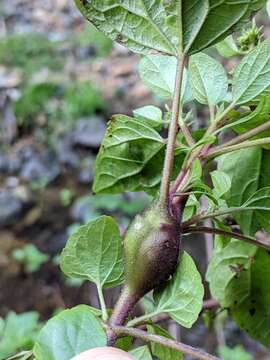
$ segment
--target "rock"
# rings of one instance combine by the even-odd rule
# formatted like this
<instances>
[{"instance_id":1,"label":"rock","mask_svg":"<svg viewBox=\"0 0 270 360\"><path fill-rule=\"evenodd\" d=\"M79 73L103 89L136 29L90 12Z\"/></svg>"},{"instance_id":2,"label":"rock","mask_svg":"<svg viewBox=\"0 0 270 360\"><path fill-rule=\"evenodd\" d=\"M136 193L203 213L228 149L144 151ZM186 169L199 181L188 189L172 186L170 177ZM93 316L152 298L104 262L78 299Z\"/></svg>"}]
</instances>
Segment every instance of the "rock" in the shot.
<instances>
[{"instance_id":1,"label":"rock","mask_svg":"<svg viewBox=\"0 0 270 360\"><path fill-rule=\"evenodd\" d=\"M79 174L79 182L82 184L89 184L93 181L94 175L94 164L95 160L93 157L89 157L85 159L82 162Z\"/></svg>"},{"instance_id":2,"label":"rock","mask_svg":"<svg viewBox=\"0 0 270 360\"><path fill-rule=\"evenodd\" d=\"M31 151L33 150L28 149L29 152L25 152L24 157L25 161L24 162L21 170L20 175L23 180L28 182L39 181L43 181L47 184L52 182L59 176L60 172L60 167L56 158L55 154L49 151L45 151L41 154Z\"/></svg>"},{"instance_id":3,"label":"rock","mask_svg":"<svg viewBox=\"0 0 270 360\"><path fill-rule=\"evenodd\" d=\"M95 116L93 117L80 119L77 123L74 130L73 135L73 143L75 146L79 146L93 148L98 148L102 141L106 128L105 124L102 118Z\"/></svg>"},{"instance_id":4,"label":"rock","mask_svg":"<svg viewBox=\"0 0 270 360\"><path fill-rule=\"evenodd\" d=\"M0 228L3 227L13 225L18 219L22 213L23 209L24 208L23 203L19 197L17 196L11 191L4 189L0 189Z\"/></svg>"},{"instance_id":5,"label":"rock","mask_svg":"<svg viewBox=\"0 0 270 360\"><path fill-rule=\"evenodd\" d=\"M80 161L79 157L75 152L72 146L72 141L71 136L64 136L66 137L59 138L57 142L56 150L58 158L61 164L62 164L68 168L72 169L77 168Z\"/></svg>"}]
</instances>

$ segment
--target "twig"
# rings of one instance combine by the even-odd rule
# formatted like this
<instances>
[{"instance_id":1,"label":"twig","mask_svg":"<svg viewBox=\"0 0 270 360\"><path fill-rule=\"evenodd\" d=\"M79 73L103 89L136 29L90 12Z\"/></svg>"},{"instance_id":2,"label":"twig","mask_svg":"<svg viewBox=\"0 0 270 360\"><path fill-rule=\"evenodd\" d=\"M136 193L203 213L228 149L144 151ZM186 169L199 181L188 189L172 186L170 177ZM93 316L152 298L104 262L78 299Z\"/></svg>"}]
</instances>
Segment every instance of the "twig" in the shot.
<instances>
[{"instance_id":1,"label":"twig","mask_svg":"<svg viewBox=\"0 0 270 360\"><path fill-rule=\"evenodd\" d=\"M239 150L256 146L270 145L270 137L266 137L266 138L248 141L234 145L228 146L223 145L218 147L214 147L213 149L203 156L204 159L208 159L216 157L220 155L221 155Z\"/></svg>"},{"instance_id":2,"label":"twig","mask_svg":"<svg viewBox=\"0 0 270 360\"><path fill-rule=\"evenodd\" d=\"M199 227L195 226L191 226L193 227L185 227L183 231L183 233L202 233L215 234L233 238L247 242L253 245L255 245L263 248L269 251L270 249L270 245L263 243L260 241L252 237L248 236L235 232L226 231L221 229L208 227L204 226Z\"/></svg>"},{"instance_id":3,"label":"twig","mask_svg":"<svg viewBox=\"0 0 270 360\"><path fill-rule=\"evenodd\" d=\"M229 146L237 144L247 140L265 131L270 129L270 121L267 121L267 122L245 133L235 137L231 140L219 146L215 147L216 151L219 148L227 146Z\"/></svg>"},{"instance_id":4,"label":"twig","mask_svg":"<svg viewBox=\"0 0 270 360\"><path fill-rule=\"evenodd\" d=\"M174 158L174 150L176 138L178 127L178 122L180 111L180 100L182 85L184 66L185 60L184 56L179 56L177 66L177 72L175 82L175 86L173 103L172 108L172 116L169 129L168 141L167 143L165 160L160 192L160 200L161 204L167 204L168 200L169 191L170 183L170 178L173 166Z\"/></svg>"},{"instance_id":5,"label":"twig","mask_svg":"<svg viewBox=\"0 0 270 360\"><path fill-rule=\"evenodd\" d=\"M190 346L174 340L168 339L158 335L150 334L145 331L139 329L131 328L120 326L116 327L110 327L110 331L112 331L117 337L122 335L127 336L131 336L142 340L146 342L154 342L161 345L178 351L184 354L192 356L196 359L205 360L220 360L220 359L200 349L196 348Z\"/></svg>"}]
</instances>

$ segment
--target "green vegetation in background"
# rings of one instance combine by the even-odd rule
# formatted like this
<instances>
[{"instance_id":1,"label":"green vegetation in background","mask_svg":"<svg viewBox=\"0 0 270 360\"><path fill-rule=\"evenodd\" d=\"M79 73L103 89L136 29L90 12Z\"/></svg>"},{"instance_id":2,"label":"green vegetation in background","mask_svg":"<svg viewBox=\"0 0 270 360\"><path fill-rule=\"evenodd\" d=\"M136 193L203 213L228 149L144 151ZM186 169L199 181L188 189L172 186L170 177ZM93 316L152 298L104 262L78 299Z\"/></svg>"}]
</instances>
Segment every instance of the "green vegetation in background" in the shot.
<instances>
[{"instance_id":1,"label":"green vegetation in background","mask_svg":"<svg viewBox=\"0 0 270 360\"><path fill-rule=\"evenodd\" d=\"M12 253L12 257L18 262L23 264L27 273L32 273L38 270L41 266L43 264L48 261L49 257L48 255L43 253L39 251L35 245L31 244L27 244L23 248L19 249L15 249Z\"/></svg>"},{"instance_id":2,"label":"green vegetation in background","mask_svg":"<svg viewBox=\"0 0 270 360\"><path fill-rule=\"evenodd\" d=\"M45 83L36 84L27 86L22 92L22 96L14 103L14 112L19 124L22 125L31 126L39 115L45 115L48 120L53 122L50 125L54 128L56 122L70 121L71 123L81 117L85 117L93 115L97 110L101 110L105 108L105 103L99 90L94 87L91 83L85 82L81 83L76 81L74 84L68 83L63 86L59 84L50 82L43 82ZM66 123L62 123L66 126Z\"/></svg>"},{"instance_id":3,"label":"green vegetation in background","mask_svg":"<svg viewBox=\"0 0 270 360\"><path fill-rule=\"evenodd\" d=\"M10 312L5 319L0 318L0 360L3 360L10 356L16 352L22 350L29 350L33 347L40 325L38 321L40 315L36 312L26 312L21 314L17 314L13 312Z\"/></svg>"},{"instance_id":4,"label":"green vegetation in background","mask_svg":"<svg viewBox=\"0 0 270 360\"><path fill-rule=\"evenodd\" d=\"M93 44L96 48L96 55L99 57L103 57L107 55L110 51L112 49L113 45L112 41L103 34L97 30L94 26L90 24L86 24L83 30L78 33L74 35L73 41L75 45L77 45L81 47L87 47L90 45L88 44Z\"/></svg>"},{"instance_id":5,"label":"green vegetation in background","mask_svg":"<svg viewBox=\"0 0 270 360\"><path fill-rule=\"evenodd\" d=\"M30 74L40 70L43 68L48 68L56 71L63 68L63 59L58 49L60 44L51 41L45 36L38 33L23 33L21 34L12 35L0 41L0 64L3 64L7 66L20 67L24 69L26 78Z\"/></svg>"}]
</instances>

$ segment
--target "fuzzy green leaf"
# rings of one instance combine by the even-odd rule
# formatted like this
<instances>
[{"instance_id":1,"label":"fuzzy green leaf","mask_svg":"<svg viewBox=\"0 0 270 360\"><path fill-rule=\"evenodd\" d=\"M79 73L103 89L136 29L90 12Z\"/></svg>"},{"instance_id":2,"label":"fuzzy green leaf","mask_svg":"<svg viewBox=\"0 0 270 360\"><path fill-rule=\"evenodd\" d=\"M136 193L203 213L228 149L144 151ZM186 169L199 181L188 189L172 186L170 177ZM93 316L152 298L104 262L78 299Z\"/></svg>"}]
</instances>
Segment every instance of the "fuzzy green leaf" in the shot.
<instances>
[{"instance_id":1,"label":"fuzzy green leaf","mask_svg":"<svg viewBox=\"0 0 270 360\"><path fill-rule=\"evenodd\" d=\"M211 106L215 106L226 98L227 93L228 89L228 81L226 72L222 65L218 62L206 54L201 53L192 56L190 60L189 66L189 70L190 82L193 95L198 102Z\"/></svg>"},{"instance_id":2,"label":"fuzzy green leaf","mask_svg":"<svg viewBox=\"0 0 270 360\"><path fill-rule=\"evenodd\" d=\"M250 280L245 299L232 307L232 311L233 317L239 326L246 331L254 338L266 346L270 348L270 330L269 326L270 318L270 256L265 250L258 250L258 251L253 261L249 272Z\"/></svg>"},{"instance_id":3,"label":"fuzzy green leaf","mask_svg":"<svg viewBox=\"0 0 270 360\"><path fill-rule=\"evenodd\" d=\"M168 313L171 318L184 327L190 328L197 319L202 307L203 302L204 290L201 279L201 277L191 257L185 252L184 252L181 257L176 271L172 278L165 285L154 292L154 296L156 304L155 312L160 313Z\"/></svg>"},{"instance_id":4,"label":"fuzzy green leaf","mask_svg":"<svg viewBox=\"0 0 270 360\"><path fill-rule=\"evenodd\" d=\"M228 37L217 44L216 43L216 48L220 55L227 58L231 58L231 57L240 55L241 53L238 48L236 44L232 35L228 36Z\"/></svg>"},{"instance_id":5,"label":"fuzzy green leaf","mask_svg":"<svg viewBox=\"0 0 270 360\"><path fill-rule=\"evenodd\" d=\"M176 350L171 349L162 345L152 342L151 345L151 350L152 354L160 360L169 360L167 359L174 360L183 360L183 354ZM173 339L173 337L164 329L157 325L149 325L148 324L147 329L149 333L164 337L169 339Z\"/></svg>"},{"instance_id":6,"label":"fuzzy green leaf","mask_svg":"<svg viewBox=\"0 0 270 360\"><path fill-rule=\"evenodd\" d=\"M229 175L222 171L216 170L212 172L211 173L211 177L214 187L213 191L215 196L219 198L220 198L224 195L230 190L231 186L231 180Z\"/></svg>"},{"instance_id":7,"label":"fuzzy green leaf","mask_svg":"<svg viewBox=\"0 0 270 360\"><path fill-rule=\"evenodd\" d=\"M40 332L34 347L34 355L39 360L54 360L58 359L65 360L69 360L78 354L92 348L106 346L107 338L105 333L98 319L93 314L87 305L80 305L71 309L62 311L61 313L49 320Z\"/></svg>"},{"instance_id":8,"label":"fuzzy green leaf","mask_svg":"<svg viewBox=\"0 0 270 360\"><path fill-rule=\"evenodd\" d=\"M226 195L226 201L230 207L235 207L242 206L259 189L270 186L270 170L269 165L270 155L269 151L263 150L259 148L250 148L221 156L218 160L218 170L222 171L229 175L231 180L231 189ZM245 211L233 215L245 234L253 235L260 227L254 217L254 211Z\"/></svg>"},{"instance_id":9,"label":"fuzzy green leaf","mask_svg":"<svg viewBox=\"0 0 270 360\"><path fill-rule=\"evenodd\" d=\"M130 354L135 358L133 359L140 360L152 360L152 357L150 352L147 346L142 346L130 351Z\"/></svg>"},{"instance_id":10,"label":"fuzzy green leaf","mask_svg":"<svg viewBox=\"0 0 270 360\"><path fill-rule=\"evenodd\" d=\"M250 102L258 102L262 96L270 94L270 39L267 39L255 48L255 49L242 59L235 72L233 80L233 102L238 105L244 104Z\"/></svg>"},{"instance_id":11,"label":"fuzzy green leaf","mask_svg":"<svg viewBox=\"0 0 270 360\"><path fill-rule=\"evenodd\" d=\"M117 224L111 217L106 216L102 216L85 225L81 226L69 239L61 255L61 270L67 275L74 278L82 278L93 282L99 287L103 288L108 288L116 286L122 283L123 279L123 251L122 242Z\"/></svg>"},{"instance_id":12,"label":"fuzzy green leaf","mask_svg":"<svg viewBox=\"0 0 270 360\"><path fill-rule=\"evenodd\" d=\"M158 133L144 121L140 119L135 119L122 115L117 115L111 120L96 160L95 177L93 188L94 192L99 193L118 193L128 191L137 191L146 190L146 188L152 188L159 184L165 146L164 141Z\"/></svg>"},{"instance_id":13,"label":"fuzzy green leaf","mask_svg":"<svg viewBox=\"0 0 270 360\"><path fill-rule=\"evenodd\" d=\"M149 105L151 106L145 106L134 110L133 113L134 117L140 119L145 122L158 131L162 129L163 124L162 111L157 107L153 106Z\"/></svg>"},{"instance_id":14,"label":"fuzzy green leaf","mask_svg":"<svg viewBox=\"0 0 270 360\"><path fill-rule=\"evenodd\" d=\"M237 241L233 241L221 249L215 251L208 267L206 278L210 285L210 289L212 296L220 302L222 306L227 307L232 305L234 301L239 302L245 298L247 290L249 287L249 283L250 279L248 270L251 265L251 260L258 249L254 246Z\"/></svg>"},{"instance_id":15,"label":"fuzzy green leaf","mask_svg":"<svg viewBox=\"0 0 270 360\"><path fill-rule=\"evenodd\" d=\"M143 57L139 65L139 70L140 76L144 83L157 95L162 98L167 99L172 99L174 91L176 74L177 62L176 58L170 56L160 55L148 55ZM181 99L183 103L187 103L193 99L189 86L188 75L185 68L183 75L183 79L182 92Z\"/></svg>"}]
</instances>

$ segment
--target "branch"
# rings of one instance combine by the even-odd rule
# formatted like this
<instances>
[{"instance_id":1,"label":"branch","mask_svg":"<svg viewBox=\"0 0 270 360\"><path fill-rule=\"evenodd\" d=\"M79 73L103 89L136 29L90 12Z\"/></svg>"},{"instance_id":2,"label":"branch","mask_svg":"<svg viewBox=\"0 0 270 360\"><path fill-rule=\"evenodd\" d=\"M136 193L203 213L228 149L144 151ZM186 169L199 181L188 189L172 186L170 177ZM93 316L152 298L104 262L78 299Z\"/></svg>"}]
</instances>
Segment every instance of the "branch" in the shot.
<instances>
[{"instance_id":1,"label":"branch","mask_svg":"<svg viewBox=\"0 0 270 360\"><path fill-rule=\"evenodd\" d=\"M174 150L176 138L178 127L178 122L180 111L180 100L182 88L183 73L184 69L185 58L181 55L178 59L177 68L177 72L175 82L175 86L173 103L172 108L172 116L169 129L168 141L167 143L165 160L164 161L164 167L161 185L160 194L160 200L161 204L167 204L168 200L170 182L170 178L172 171L174 159Z\"/></svg>"},{"instance_id":2,"label":"branch","mask_svg":"<svg viewBox=\"0 0 270 360\"><path fill-rule=\"evenodd\" d=\"M184 228L183 233L205 233L221 235L227 237L229 237L244 241L253 245L255 245L263 248L269 251L270 251L270 244L263 243L255 238L241 234L240 233L227 231L220 229L202 226L203 227L188 227Z\"/></svg>"},{"instance_id":3,"label":"branch","mask_svg":"<svg viewBox=\"0 0 270 360\"><path fill-rule=\"evenodd\" d=\"M218 146L214 149L217 149L221 147L226 147L240 143L249 139L265 131L270 129L270 121L267 121L267 122L241 135L237 136L231 140L225 143L220 146Z\"/></svg>"},{"instance_id":4,"label":"branch","mask_svg":"<svg viewBox=\"0 0 270 360\"><path fill-rule=\"evenodd\" d=\"M270 137L266 137L266 138L248 141L239 144L228 146L224 145L216 147L215 146L214 148L202 157L205 159L210 159L218 156L221 155L239 150L256 146L270 145Z\"/></svg>"},{"instance_id":5,"label":"branch","mask_svg":"<svg viewBox=\"0 0 270 360\"><path fill-rule=\"evenodd\" d=\"M109 330L113 332L117 336L129 336L137 338L142 340L146 342L153 342L161 345L178 351L191 356L195 359L206 360L220 360L220 359L200 349L196 348L190 346L161 336L150 334L145 331L138 329L125 327L123 326L116 327L110 327Z\"/></svg>"}]
</instances>

